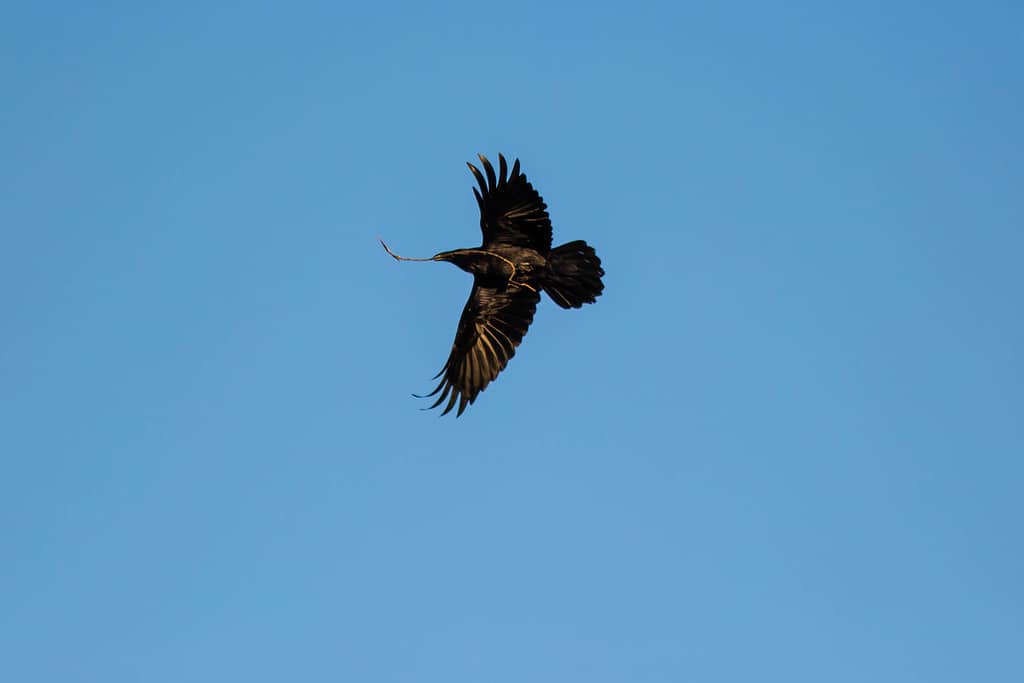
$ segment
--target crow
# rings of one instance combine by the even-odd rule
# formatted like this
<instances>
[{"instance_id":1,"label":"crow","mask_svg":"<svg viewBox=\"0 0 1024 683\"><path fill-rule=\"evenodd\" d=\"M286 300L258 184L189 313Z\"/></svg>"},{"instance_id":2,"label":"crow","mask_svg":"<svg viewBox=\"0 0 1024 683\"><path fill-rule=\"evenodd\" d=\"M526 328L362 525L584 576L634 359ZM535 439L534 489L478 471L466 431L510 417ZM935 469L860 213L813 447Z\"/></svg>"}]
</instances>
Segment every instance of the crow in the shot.
<instances>
[{"instance_id":1,"label":"crow","mask_svg":"<svg viewBox=\"0 0 1024 683\"><path fill-rule=\"evenodd\" d=\"M602 292L604 271L594 249L581 239L552 248L552 227L545 202L520 169L519 159L514 160L510 173L505 159L500 153L498 175L487 158L478 154L484 173L471 163L467 163L480 188L472 188L481 212L480 224L483 238L482 246L441 252L429 258L408 258L397 255L381 240L381 244L389 255L400 261L447 261L472 274L474 284L460 319L449 359L434 379L443 377L437 387L423 398L440 395L429 409L448 401L441 415L448 414L458 401L457 418L506 366L531 324L542 290L561 308L579 308L585 303L593 303Z\"/></svg>"}]
</instances>

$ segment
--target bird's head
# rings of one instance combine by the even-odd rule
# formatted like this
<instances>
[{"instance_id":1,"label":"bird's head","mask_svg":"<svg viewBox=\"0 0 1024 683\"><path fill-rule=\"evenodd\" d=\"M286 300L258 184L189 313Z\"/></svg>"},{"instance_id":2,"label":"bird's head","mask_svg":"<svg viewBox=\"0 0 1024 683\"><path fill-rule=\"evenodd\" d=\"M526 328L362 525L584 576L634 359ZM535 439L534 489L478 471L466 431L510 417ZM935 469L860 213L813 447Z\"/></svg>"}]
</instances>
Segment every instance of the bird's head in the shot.
<instances>
[{"instance_id":1,"label":"bird's head","mask_svg":"<svg viewBox=\"0 0 1024 683\"><path fill-rule=\"evenodd\" d=\"M430 260L437 261L445 261L451 263L468 272L474 272L472 267L476 260L474 250L458 249L460 250L445 251L434 255Z\"/></svg>"}]
</instances>

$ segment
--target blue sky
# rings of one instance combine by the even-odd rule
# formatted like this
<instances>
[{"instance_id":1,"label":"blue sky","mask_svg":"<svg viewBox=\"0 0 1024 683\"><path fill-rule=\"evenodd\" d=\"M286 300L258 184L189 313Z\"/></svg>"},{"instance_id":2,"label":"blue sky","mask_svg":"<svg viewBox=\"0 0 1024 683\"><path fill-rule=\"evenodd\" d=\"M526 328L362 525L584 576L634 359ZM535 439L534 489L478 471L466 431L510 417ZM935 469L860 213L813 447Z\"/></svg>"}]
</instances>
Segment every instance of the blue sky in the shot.
<instances>
[{"instance_id":1,"label":"blue sky","mask_svg":"<svg viewBox=\"0 0 1024 683\"><path fill-rule=\"evenodd\" d=\"M1024 11L1011 2L564 3L73 3L7 2L0 27L1 325L0 348L0 679L12 681L901 681L1024 681L1023 327L1020 314L1024 168ZM466 165L478 153L517 157L550 206L556 242L586 238L604 259L606 292L596 305L565 312L546 300L511 366L459 420L417 410L447 354L471 279L449 264L396 264L378 248L376 234L411 257L480 243Z\"/></svg>"}]
</instances>

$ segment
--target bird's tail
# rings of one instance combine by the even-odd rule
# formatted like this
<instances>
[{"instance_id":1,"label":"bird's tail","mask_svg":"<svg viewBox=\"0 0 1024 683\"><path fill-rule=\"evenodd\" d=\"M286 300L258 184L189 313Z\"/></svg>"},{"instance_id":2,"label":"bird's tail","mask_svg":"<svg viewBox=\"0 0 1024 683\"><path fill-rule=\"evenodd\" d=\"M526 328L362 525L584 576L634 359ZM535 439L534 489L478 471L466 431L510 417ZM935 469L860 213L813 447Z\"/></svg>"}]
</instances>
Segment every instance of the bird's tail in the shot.
<instances>
[{"instance_id":1,"label":"bird's tail","mask_svg":"<svg viewBox=\"0 0 1024 683\"><path fill-rule=\"evenodd\" d=\"M547 257L547 266L543 288L555 303L564 308L579 308L585 303L593 303L602 292L604 288L601 278L604 274L600 260L593 249L583 241L579 240L564 244L551 250Z\"/></svg>"}]
</instances>

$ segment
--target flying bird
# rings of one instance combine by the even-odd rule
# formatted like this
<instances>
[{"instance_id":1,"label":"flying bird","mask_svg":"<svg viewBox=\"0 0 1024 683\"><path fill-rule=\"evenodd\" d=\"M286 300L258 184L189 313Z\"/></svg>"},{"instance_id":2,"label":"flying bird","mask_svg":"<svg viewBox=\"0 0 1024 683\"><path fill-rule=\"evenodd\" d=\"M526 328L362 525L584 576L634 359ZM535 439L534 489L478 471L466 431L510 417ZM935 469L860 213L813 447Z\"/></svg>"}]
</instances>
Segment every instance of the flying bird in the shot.
<instances>
[{"instance_id":1,"label":"flying bird","mask_svg":"<svg viewBox=\"0 0 1024 683\"><path fill-rule=\"evenodd\" d=\"M514 161L510 173L505 158L499 154L499 169L497 174L486 156L478 155L484 171L467 162L479 188L472 188L481 213L480 223L483 239L481 247L443 251L429 258L408 258L397 255L381 240L382 245L389 255L400 261L447 261L472 274L475 282L460 319L448 361L434 379L443 378L434 390L421 398L439 396L430 408L436 408L447 400L442 416L451 411L458 401L458 417L506 366L531 324L542 290L561 308L579 308L585 303L593 303L603 290L601 262L592 247L580 239L552 248L552 228L546 204L521 170L518 158Z\"/></svg>"}]
</instances>

